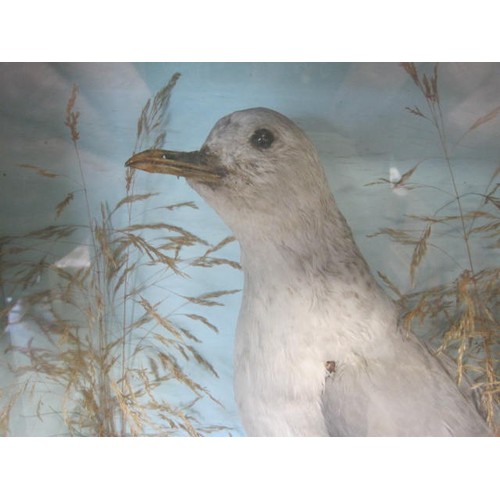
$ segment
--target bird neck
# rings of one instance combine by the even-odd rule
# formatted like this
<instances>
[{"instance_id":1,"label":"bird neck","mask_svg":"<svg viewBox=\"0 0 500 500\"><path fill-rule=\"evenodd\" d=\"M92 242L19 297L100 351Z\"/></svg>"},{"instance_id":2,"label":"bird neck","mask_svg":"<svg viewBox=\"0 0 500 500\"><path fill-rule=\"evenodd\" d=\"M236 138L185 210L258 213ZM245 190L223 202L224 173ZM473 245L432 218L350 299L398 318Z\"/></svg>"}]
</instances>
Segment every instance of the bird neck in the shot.
<instances>
[{"instance_id":1,"label":"bird neck","mask_svg":"<svg viewBox=\"0 0 500 500\"><path fill-rule=\"evenodd\" d=\"M356 246L349 228L344 218L338 209L332 195L313 206L289 211L282 216L278 214L251 211L243 218L244 224L232 228L241 246L242 267L247 274L269 275L270 279L274 277L281 280L307 275L311 276L324 273L335 273L335 269L348 263L361 261L362 265L366 265Z\"/></svg>"}]
</instances>

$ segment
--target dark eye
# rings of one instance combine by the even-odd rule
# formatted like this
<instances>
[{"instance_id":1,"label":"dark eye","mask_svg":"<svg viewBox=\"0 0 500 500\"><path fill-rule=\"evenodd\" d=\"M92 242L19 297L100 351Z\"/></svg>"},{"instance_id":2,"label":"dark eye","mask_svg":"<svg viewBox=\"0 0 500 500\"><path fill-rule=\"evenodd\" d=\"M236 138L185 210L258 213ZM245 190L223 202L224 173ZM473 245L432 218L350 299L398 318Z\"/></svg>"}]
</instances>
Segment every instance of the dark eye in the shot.
<instances>
[{"instance_id":1,"label":"dark eye","mask_svg":"<svg viewBox=\"0 0 500 500\"><path fill-rule=\"evenodd\" d=\"M259 129L255 131L251 138L251 142L253 146L262 149L266 149L270 147L274 141L274 135L270 130L262 128L264 129Z\"/></svg>"}]
</instances>

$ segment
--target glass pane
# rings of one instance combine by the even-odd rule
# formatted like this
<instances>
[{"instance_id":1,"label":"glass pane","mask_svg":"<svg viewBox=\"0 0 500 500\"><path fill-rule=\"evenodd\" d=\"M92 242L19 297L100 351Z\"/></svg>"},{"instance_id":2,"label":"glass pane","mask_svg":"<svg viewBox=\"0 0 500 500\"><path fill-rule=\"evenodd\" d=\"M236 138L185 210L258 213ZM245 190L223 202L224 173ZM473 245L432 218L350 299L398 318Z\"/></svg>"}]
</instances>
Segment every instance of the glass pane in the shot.
<instances>
[{"instance_id":1,"label":"glass pane","mask_svg":"<svg viewBox=\"0 0 500 500\"><path fill-rule=\"evenodd\" d=\"M472 380L483 392L480 409L492 428L498 395L498 200L500 66L495 63L461 63L402 65L391 63L321 63L0 64L1 112L0 220L1 382L0 434L23 436L62 435L246 435L253 413L241 419L233 388L234 368L233 352L244 283L239 246L232 233L259 220L280 230L262 232L262 243L280 247L284 256L291 247L287 234L304 243L300 264L306 271L290 285L271 251L262 264L278 294L289 286L304 294L302 303L317 307L314 290L322 274L336 273L315 263L314 221L306 218L305 227L290 222L286 233L274 215L265 215L264 201L280 208L280 220L291 220L300 182L274 192L258 182L273 163L257 162L253 172L238 177L228 213L225 199L206 192L213 187L194 189L182 177L125 168L125 162L135 153L151 148L188 152L199 150L217 120L237 110L264 106L280 112L302 129L318 151L328 184L372 273L387 295L399 303L403 325L453 359L452 377ZM246 365L254 380L285 380L302 362L284 336L277 346L263 347L264 357ZM245 311L257 325L269 326L266 310L293 338L295 305L271 306L266 287L258 310ZM253 137L256 159L281 138L273 131ZM325 354L326 376L336 377L342 363L335 352ZM325 317L318 312L311 323L311 337L301 344L306 350ZM258 186L262 196L250 195L244 184ZM345 259L334 263L345 271Z\"/></svg>"}]
</instances>

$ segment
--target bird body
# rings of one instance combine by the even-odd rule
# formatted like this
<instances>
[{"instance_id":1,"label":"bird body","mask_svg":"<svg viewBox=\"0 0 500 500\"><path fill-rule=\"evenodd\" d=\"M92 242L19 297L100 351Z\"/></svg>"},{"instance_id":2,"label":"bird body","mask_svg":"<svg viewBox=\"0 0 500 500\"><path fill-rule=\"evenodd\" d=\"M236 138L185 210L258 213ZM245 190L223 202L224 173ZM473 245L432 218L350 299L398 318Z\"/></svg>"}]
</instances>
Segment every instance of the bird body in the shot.
<instances>
[{"instance_id":1,"label":"bird body","mask_svg":"<svg viewBox=\"0 0 500 500\"><path fill-rule=\"evenodd\" d=\"M186 176L190 184L219 214L232 230L240 244L244 283L242 303L237 327L234 358L234 389L244 428L251 436L396 436L489 435L488 427L473 405L471 397L461 392L440 362L418 339L398 325L398 310L373 278L334 199L315 148L302 131L286 117L272 110L257 108L234 113L219 120L199 152L185 153L146 151L131 158L127 165L145 170Z\"/></svg>"},{"instance_id":2,"label":"bird body","mask_svg":"<svg viewBox=\"0 0 500 500\"><path fill-rule=\"evenodd\" d=\"M473 405L462 394L438 361L415 337L398 327L398 310L374 280L345 226L343 255L331 260L339 248L329 248L327 235L338 234L329 227L329 218L314 230L317 234L309 240L309 247L325 255L294 255L293 239L303 237L300 233L283 233L283 239L265 243L256 238L242 249L242 265L245 275L243 297L237 329L234 363L236 397L246 434L257 436L310 436L481 435L489 432ZM333 220L344 220L338 213ZM329 362L334 369L326 369Z\"/></svg>"}]
</instances>

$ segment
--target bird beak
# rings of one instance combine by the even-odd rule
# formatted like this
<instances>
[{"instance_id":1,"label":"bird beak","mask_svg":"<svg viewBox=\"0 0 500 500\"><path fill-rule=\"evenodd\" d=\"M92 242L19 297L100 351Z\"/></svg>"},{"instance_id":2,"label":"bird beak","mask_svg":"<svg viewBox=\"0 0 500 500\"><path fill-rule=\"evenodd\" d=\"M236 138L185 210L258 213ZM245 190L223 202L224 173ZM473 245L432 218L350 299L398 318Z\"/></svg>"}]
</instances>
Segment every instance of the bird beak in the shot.
<instances>
[{"instance_id":1,"label":"bird beak","mask_svg":"<svg viewBox=\"0 0 500 500\"><path fill-rule=\"evenodd\" d=\"M225 169L220 166L214 157L200 151L186 152L180 152L154 149L150 149L136 154L126 161L125 166L146 171L152 173L160 173L186 177L209 183L216 183L222 179L225 175Z\"/></svg>"}]
</instances>

